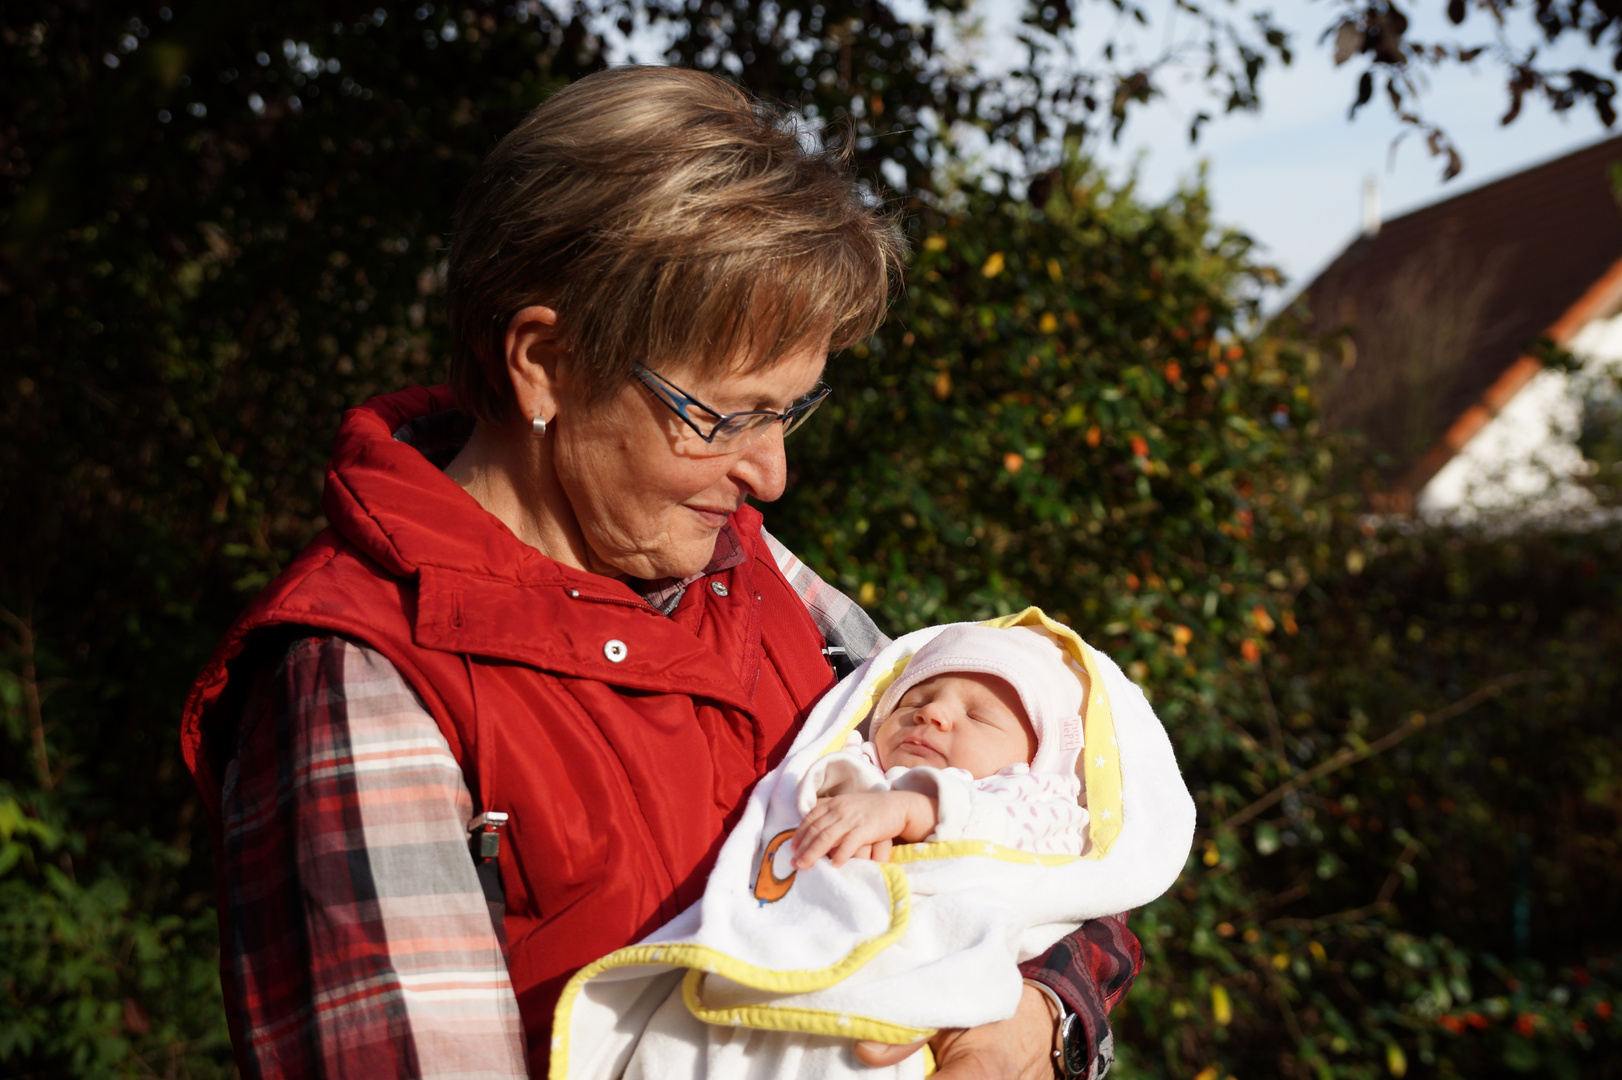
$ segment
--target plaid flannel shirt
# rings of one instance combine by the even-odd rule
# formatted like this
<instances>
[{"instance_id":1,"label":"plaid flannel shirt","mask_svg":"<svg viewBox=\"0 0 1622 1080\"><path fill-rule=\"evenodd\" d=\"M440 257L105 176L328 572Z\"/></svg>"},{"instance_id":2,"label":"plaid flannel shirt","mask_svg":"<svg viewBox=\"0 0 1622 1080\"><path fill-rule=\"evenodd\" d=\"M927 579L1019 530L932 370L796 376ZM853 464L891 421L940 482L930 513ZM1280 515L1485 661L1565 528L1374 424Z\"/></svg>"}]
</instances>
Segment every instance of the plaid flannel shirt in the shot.
<instances>
[{"instance_id":1,"label":"plaid flannel shirt","mask_svg":"<svg viewBox=\"0 0 1622 1080\"><path fill-rule=\"evenodd\" d=\"M241 1023L243 1065L249 1078L384 1077L502 1080L527 1076L520 1017L495 926L469 854L464 825L473 816L472 796L437 724L392 665L377 652L337 636L296 640L277 667L260 671L247 699L235 757L225 772L222 796L225 889L231 940L224 942L232 1008ZM1093 1080L1102 1077L1113 1058L1107 1015L1141 967L1141 953L1123 918L1091 921L1021 971L1061 996L1085 1025ZM858 605L826 583L768 535L769 548L831 645L844 648L847 667L888 642ZM709 568L688 581L641 583L651 604L668 612L688 583L742 559L736 536L726 536Z\"/></svg>"}]
</instances>

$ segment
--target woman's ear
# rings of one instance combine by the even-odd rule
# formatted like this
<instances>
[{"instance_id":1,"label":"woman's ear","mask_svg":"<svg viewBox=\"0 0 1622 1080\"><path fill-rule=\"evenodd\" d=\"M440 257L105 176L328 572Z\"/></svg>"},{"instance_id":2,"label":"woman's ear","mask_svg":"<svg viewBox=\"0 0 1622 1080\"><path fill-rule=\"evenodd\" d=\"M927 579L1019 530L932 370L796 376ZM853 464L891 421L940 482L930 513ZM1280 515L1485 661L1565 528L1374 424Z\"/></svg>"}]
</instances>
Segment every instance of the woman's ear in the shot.
<instances>
[{"instance_id":1,"label":"woman's ear","mask_svg":"<svg viewBox=\"0 0 1622 1080\"><path fill-rule=\"evenodd\" d=\"M510 321L505 338L506 371L513 387L515 402L524 423L539 418L549 422L557 415L560 405L559 362L565 351L557 330L558 314L553 308L533 304L517 312Z\"/></svg>"}]
</instances>

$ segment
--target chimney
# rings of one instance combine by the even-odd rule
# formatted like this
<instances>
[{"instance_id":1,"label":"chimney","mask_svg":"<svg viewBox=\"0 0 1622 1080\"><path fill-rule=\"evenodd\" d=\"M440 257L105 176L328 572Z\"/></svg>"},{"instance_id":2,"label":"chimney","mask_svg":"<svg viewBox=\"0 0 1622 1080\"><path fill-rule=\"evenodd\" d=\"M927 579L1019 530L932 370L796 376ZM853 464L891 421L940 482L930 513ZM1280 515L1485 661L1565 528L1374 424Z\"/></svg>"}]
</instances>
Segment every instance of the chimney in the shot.
<instances>
[{"instance_id":1,"label":"chimney","mask_svg":"<svg viewBox=\"0 0 1622 1080\"><path fill-rule=\"evenodd\" d=\"M1381 215L1378 178L1373 173L1364 177L1362 200L1362 235L1367 238L1372 238L1379 233L1381 225Z\"/></svg>"}]
</instances>

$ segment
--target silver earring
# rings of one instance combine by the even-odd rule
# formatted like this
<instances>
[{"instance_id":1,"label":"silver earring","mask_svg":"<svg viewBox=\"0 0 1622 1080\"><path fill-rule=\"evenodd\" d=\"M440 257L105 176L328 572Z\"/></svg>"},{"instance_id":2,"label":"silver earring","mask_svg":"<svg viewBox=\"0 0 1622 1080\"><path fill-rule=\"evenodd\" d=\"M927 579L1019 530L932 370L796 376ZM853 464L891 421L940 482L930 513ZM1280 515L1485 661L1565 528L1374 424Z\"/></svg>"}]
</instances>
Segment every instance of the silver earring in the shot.
<instances>
[{"instance_id":1,"label":"silver earring","mask_svg":"<svg viewBox=\"0 0 1622 1080\"><path fill-rule=\"evenodd\" d=\"M545 436L548 426L548 422L540 416L537 416L532 419L532 431L535 436L540 437Z\"/></svg>"}]
</instances>

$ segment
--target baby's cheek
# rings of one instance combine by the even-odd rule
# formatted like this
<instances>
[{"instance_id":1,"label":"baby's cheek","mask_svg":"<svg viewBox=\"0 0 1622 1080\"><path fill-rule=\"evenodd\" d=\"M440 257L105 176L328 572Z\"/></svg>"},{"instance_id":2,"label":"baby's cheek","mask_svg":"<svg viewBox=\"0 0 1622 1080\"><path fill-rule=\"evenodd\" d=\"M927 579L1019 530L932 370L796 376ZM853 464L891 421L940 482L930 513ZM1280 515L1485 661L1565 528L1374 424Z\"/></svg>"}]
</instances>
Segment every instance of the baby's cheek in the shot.
<instances>
[{"instance_id":1,"label":"baby's cheek","mask_svg":"<svg viewBox=\"0 0 1622 1080\"><path fill-rule=\"evenodd\" d=\"M881 727L872 739L875 754L878 759L881 770L889 767L895 750L895 745L899 740L892 728Z\"/></svg>"}]
</instances>

